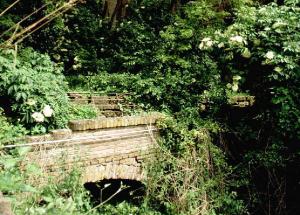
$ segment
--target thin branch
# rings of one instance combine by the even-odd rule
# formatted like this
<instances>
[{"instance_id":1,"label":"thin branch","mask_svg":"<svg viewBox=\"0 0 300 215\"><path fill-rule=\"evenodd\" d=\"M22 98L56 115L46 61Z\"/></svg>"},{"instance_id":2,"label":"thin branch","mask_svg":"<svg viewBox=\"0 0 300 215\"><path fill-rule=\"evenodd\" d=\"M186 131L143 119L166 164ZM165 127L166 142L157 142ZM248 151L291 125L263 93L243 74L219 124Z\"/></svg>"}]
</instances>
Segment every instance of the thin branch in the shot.
<instances>
[{"instance_id":1,"label":"thin branch","mask_svg":"<svg viewBox=\"0 0 300 215\"><path fill-rule=\"evenodd\" d=\"M22 31L17 34L6 41L3 43L10 44L14 42L12 41L18 40L16 39L21 38L17 41L20 41L22 36L23 36L34 29L35 28L40 24L46 20L49 19L53 20L52 16L56 17L58 13L59 14L60 14L66 11L66 9L69 9L76 5L78 3L82 1L80 0L70 0L69 2L65 3L61 6L50 13L44 17L32 24L27 27Z\"/></svg>"},{"instance_id":2,"label":"thin branch","mask_svg":"<svg viewBox=\"0 0 300 215\"><path fill-rule=\"evenodd\" d=\"M42 6L25 17L13 26L11 27L0 35L0 37L2 37L7 33L13 29L17 28L17 26L18 28L20 24L29 18L33 15L41 10L46 7L46 6L50 3L46 4Z\"/></svg>"},{"instance_id":3,"label":"thin branch","mask_svg":"<svg viewBox=\"0 0 300 215\"><path fill-rule=\"evenodd\" d=\"M3 15L10 9L20 1L21 0L17 0L13 3L2 12L1 11L0 17Z\"/></svg>"},{"instance_id":4,"label":"thin branch","mask_svg":"<svg viewBox=\"0 0 300 215\"><path fill-rule=\"evenodd\" d=\"M13 64L14 68L15 69L16 69L17 61L17 53L18 49L18 45L16 42L14 52L14 66Z\"/></svg>"},{"instance_id":5,"label":"thin branch","mask_svg":"<svg viewBox=\"0 0 300 215\"><path fill-rule=\"evenodd\" d=\"M14 36L13 36L7 41L13 41L19 37L20 37L33 29L41 23L57 13L59 13L59 11L63 9L66 5L65 3L64 5L55 10L49 14L42 18L36 22L32 24L27 27L22 31Z\"/></svg>"},{"instance_id":6,"label":"thin branch","mask_svg":"<svg viewBox=\"0 0 300 215\"><path fill-rule=\"evenodd\" d=\"M102 202L98 205L91 209L86 213L83 215L88 215L94 210L101 207L103 205L109 201L119 193L122 191L122 187L120 187L116 192L107 199L106 200Z\"/></svg>"},{"instance_id":7,"label":"thin branch","mask_svg":"<svg viewBox=\"0 0 300 215\"><path fill-rule=\"evenodd\" d=\"M58 17L70 9L72 8L70 7L68 8L67 8L59 13L52 17L48 20L36 28L32 30L32 31L27 34L23 36L18 40L14 43L18 43L22 41L38 30L46 25L56 18Z\"/></svg>"}]
</instances>

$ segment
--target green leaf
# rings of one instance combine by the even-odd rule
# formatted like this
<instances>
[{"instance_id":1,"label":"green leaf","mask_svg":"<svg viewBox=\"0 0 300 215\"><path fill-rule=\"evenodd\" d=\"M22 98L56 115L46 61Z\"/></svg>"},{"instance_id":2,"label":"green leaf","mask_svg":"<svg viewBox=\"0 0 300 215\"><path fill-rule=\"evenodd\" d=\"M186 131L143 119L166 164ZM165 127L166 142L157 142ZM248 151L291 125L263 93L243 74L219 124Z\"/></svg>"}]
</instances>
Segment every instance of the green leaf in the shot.
<instances>
[{"instance_id":1,"label":"green leaf","mask_svg":"<svg viewBox=\"0 0 300 215\"><path fill-rule=\"evenodd\" d=\"M31 151L31 147L27 146L29 147L25 146L27 147L19 147L17 148L17 152L21 157L25 155L26 154Z\"/></svg>"}]
</instances>

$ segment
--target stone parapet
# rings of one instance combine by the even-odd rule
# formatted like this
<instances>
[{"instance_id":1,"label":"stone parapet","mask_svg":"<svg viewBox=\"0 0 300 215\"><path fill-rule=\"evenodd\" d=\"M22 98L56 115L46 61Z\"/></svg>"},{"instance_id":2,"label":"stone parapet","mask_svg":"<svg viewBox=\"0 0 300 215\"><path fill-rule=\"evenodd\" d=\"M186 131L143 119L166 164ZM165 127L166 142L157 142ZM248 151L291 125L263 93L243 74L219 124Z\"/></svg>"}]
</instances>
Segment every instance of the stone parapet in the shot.
<instances>
[{"instance_id":1,"label":"stone parapet","mask_svg":"<svg viewBox=\"0 0 300 215\"><path fill-rule=\"evenodd\" d=\"M73 120L69 122L69 129L59 129L50 131L49 134L42 135L26 136L24 142L29 143L49 141L59 140L71 138L73 136L81 133L87 131L91 132L97 130L125 127L135 126L142 125L155 125L158 120L163 118L165 116L160 113L149 113L149 114L138 116L111 117L108 118L104 117L100 117L96 119Z\"/></svg>"},{"instance_id":2,"label":"stone parapet","mask_svg":"<svg viewBox=\"0 0 300 215\"><path fill-rule=\"evenodd\" d=\"M231 106L235 107L239 107L241 108L253 106L255 101L255 97L253 96L248 96L244 95L246 96L233 96L229 98L228 102Z\"/></svg>"},{"instance_id":3,"label":"stone parapet","mask_svg":"<svg viewBox=\"0 0 300 215\"><path fill-rule=\"evenodd\" d=\"M134 116L114 117L110 118L90 119L78 120L70 121L69 124L70 129L74 131L78 131L93 130L107 128L114 128L118 127L135 126L140 125L155 124L157 120L162 119L163 115L159 113L154 113L143 116Z\"/></svg>"},{"instance_id":4,"label":"stone parapet","mask_svg":"<svg viewBox=\"0 0 300 215\"><path fill-rule=\"evenodd\" d=\"M75 166L83 169L83 173L82 178L83 182L90 182L112 178L141 180L144 176L142 168L142 162L153 155L158 135L158 131L155 124L159 119L163 117L162 114L154 113L140 116L104 118L93 120L81 120L70 122L70 129L65 129L55 130L46 135L26 137L27 143L16 147L31 146L31 150L26 156L24 163L29 163L33 162L39 165L43 170L55 175L63 169L70 169Z\"/></svg>"}]
</instances>

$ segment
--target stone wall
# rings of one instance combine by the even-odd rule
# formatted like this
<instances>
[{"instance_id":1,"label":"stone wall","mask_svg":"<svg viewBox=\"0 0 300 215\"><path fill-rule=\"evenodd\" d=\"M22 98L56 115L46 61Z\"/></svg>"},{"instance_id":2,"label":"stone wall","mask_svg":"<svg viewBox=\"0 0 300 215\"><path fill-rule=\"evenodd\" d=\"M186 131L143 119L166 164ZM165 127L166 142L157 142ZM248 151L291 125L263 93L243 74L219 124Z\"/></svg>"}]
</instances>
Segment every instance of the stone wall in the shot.
<instances>
[{"instance_id":1,"label":"stone wall","mask_svg":"<svg viewBox=\"0 0 300 215\"><path fill-rule=\"evenodd\" d=\"M74 166L83 167L83 182L93 182L104 179L126 179L141 180L144 176L142 169L142 163L145 158L150 158L155 147L158 134L155 124L158 119L163 116L160 114L151 114L143 116L120 117L112 118L104 118L92 120L80 120L70 122L70 129L56 130L46 135L27 137L27 143L21 147L29 146L33 148L27 155L26 162L33 162L37 163L45 170L55 173L62 169L69 169Z\"/></svg>"},{"instance_id":2,"label":"stone wall","mask_svg":"<svg viewBox=\"0 0 300 215\"><path fill-rule=\"evenodd\" d=\"M230 97L230 98L228 102L231 106L236 107L242 108L249 107L253 106L255 101L255 97L253 96L234 96Z\"/></svg>"}]
</instances>

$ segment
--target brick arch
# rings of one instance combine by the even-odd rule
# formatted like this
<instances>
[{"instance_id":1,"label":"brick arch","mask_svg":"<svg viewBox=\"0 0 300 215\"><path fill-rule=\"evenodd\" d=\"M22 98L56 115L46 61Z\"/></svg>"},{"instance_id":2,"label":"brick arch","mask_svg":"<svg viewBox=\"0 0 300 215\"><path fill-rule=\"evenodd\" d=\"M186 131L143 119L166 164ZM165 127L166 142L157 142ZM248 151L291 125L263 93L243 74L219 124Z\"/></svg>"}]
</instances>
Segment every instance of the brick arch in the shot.
<instances>
[{"instance_id":1,"label":"brick arch","mask_svg":"<svg viewBox=\"0 0 300 215\"><path fill-rule=\"evenodd\" d=\"M31 150L26 156L25 162L33 162L39 165L42 169L55 175L60 172L62 168L67 170L79 166L82 170L82 183L93 182L105 179L119 179L142 180L145 176L142 166L143 161L147 158L153 155L156 144L156 140L158 137L158 131L155 125L156 121L163 116L155 113L142 116L137 116L102 118L91 120L79 120L70 122L70 129L54 130L50 134L38 136L31 136L26 138L26 144L18 145L7 145L6 148L31 146Z\"/></svg>"}]
</instances>

